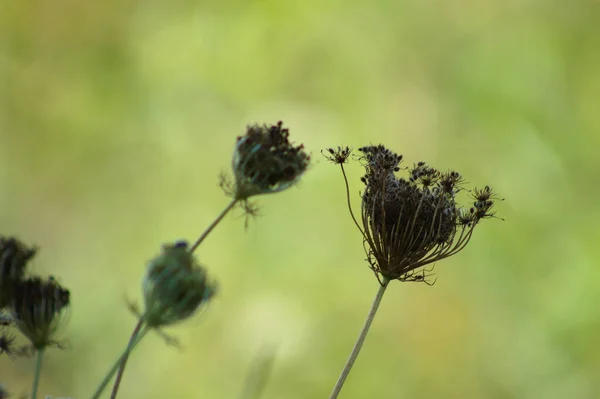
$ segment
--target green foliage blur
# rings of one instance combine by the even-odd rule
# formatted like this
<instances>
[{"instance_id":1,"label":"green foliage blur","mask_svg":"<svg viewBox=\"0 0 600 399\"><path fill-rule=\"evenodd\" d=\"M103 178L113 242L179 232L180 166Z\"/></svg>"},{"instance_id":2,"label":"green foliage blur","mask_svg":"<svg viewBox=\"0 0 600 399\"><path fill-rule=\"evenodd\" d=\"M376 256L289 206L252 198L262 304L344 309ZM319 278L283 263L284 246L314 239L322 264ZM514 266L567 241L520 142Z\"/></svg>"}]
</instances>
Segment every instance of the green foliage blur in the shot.
<instances>
[{"instance_id":1,"label":"green foliage blur","mask_svg":"<svg viewBox=\"0 0 600 399\"><path fill-rule=\"evenodd\" d=\"M238 398L256 356L267 344L278 351L263 399L327 398L350 351L378 286L366 263L360 237L347 212L341 171L319 155L325 146L383 144L404 155L405 166L423 160L438 168L459 170L473 186L491 185L506 200L497 205L499 220L485 220L464 252L436 265L436 285L392 282L366 342L340 398L516 398L600 398L600 275L599 262L600 82L600 3L594 0L422 1L318 1L228 0L220 2L106 0L101 2L9 0L0 3L0 231L41 247L31 271L54 276L71 291L71 318L63 334L71 349L47 351L40 390L45 395L86 399L125 345L137 319L127 310L126 298L140 302L140 283L146 262L159 252L162 243L195 239L229 201L217 186L219 172L229 169L234 141L248 123L284 121L294 141L304 143L313 155L312 165L297 188L259 199L261 213L246 229L240 208L227 217L199 248L199 259L219 283L220 293L201 316L164 332L179 338L183 351L168 346L153 333L133 353L119 395L124 398ZM35 359L0 357L0 382L17 395L28 393ZM348 168L354 207L358 210L361 168L355 163Z\"/></svg>"}]
</instances>

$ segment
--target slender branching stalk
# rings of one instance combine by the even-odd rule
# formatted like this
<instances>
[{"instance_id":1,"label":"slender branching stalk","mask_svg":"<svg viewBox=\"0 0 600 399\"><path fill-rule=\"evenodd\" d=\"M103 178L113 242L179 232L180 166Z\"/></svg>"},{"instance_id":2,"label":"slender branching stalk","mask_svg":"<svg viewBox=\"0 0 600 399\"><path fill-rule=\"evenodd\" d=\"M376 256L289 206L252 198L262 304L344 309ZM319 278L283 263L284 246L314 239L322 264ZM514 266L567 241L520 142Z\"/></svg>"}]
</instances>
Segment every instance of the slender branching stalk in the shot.
<instances>
[{"instance_id":1,"label":"slender branching stalk","mask_svg":"<svg viewBox=\"0 0 600 399\"><path fill-rule=\"evenodd\" d=\"M130 345L134 345L141 339L141 331L147 332L148 328L144 329L144 318L140 318L131 336L127 350L124 352L119 361L118 369L110 398L115 399L117 396L120 385L130 352L134 347ZM227 214L235 205L238 201L238 199L233 199L226 207L200 236L189 250L189 254L193 253L208 235ZM99 386L97 394L99 394L104 388L114 373L115 367L103 382L104 386Z\"/></svg>"},{"instance_id":2,"label":"slender branching stalk","mask_svg":"<svg viewBox=\"0 0 600 399\"><path fill-rule=\"evenodd\" d=\"M341 169L344 179L346 191L347 203L349 211L354 222L356 226L359 230L364 237L364 232L362 228L360 226L354 214L351 206L350 193L348 180L346 174L343 163L341 164L340 165Z\"/></svg>"},{"instance_id":3,"label":"slender branching stalk","mask_svg":"<svg viewBox=\"0 0 600 399\"><path fill-rule=\"evenodd\" d=\"M346 380L361 349L377 311L390 279L384 277L370 309L362 329L350 355L331 393L329 398L333 399L337 398Z\"/></svg>"},{"instance_id":4,"label":"slender branching stalk","mask_svg":"<svg viewBox=\"0 0 600 399\"><path fill-rule=\"evenodd\" d=\"M129 355L128 357L128 353L122 360L115 380L110 398L112 399L116 398L120 384L127 362ZM136 339L140 332L142 328L144 323L143 318L140 319L135 328L131 336L129 343L131 344Z\"/></svg>"},{"instance_id":5,"label":"slender branching stalk","mask_svg":"<svg viewBox=\"0 0 600 399\"><path fill-rule=\"evenodd\" d=\"M193 253L196 249L208 235L216 226L226 215L235 205L239 201L235 197L228 205L217 217L212 223L200 236L190 248L188 252Z\"/></svg>"},{"instance_id":6,"label":"slender branching stalk","mask_svg":"<svg viewBox=\"0 0 600 399\"><path fill-rule=\"evenodd\" d=\"M150 329L146 326L139 332L134 340L130 340L124 352L119 357L98 387L92 397L92 399L98 399L112 378L118 370L122 364L123 360L127 358L131 352L149 331Z\"/></svg>"},{"instance_id":7,"label":"slender branching stalk","mask_svg":"<svg viewBox=\"0 0 600 399\"><path fill-rule=\"evenodd\" d=\"M129 355L150 330L155 330L162 335L160 328L186 320L207 304L217 291L217 283L209 278L205 267L195 260L193 253L236 204L241 203L247 215L255 215L256 209L247 201L249 197L280 192L296 184L309 166L310 157L302 144L295 146L289 141L289 131L280 121L273 125L248 125L245 134L237 138L232 158L232 167L235 177L235 184L223 179L221 185L227 195L234 198L190 247L183 241L163 245L161 253L149 262L142 283L145 309L142 315L132 306L132 310L139 318L126 347L97 387L91 398L98 399L116 374L110 399L116 399ZM12 325L31 341L32 347L38 349L31 397L36 399L40 378L44 349L49 346L60 346L55 337L70 307L70 292L61 286L53 276L43 279L37 276L26 277L25 267L36 252L36 248L26 246L15 238L0 236L0 312L6 307L10 307L16 317L9 320L0 313L0 353L14 355L13 336L3 332L6 327ZM270 354L255 371L247 394L257 398L265 384L272 365L272 358ZM0 397L6 397L3 387L0 383Z\"/></svg>"},{"instance_id":8,"label":"slender branching stalk","mask_svg":"<svg viewBox=\"0 0 600 399\"><path fill-rule=\"evenodd\" d=\"M37 350L37 353L35 371L34 378L32 388L31 397L32 399L36 399L37 398L37 394L40 378L41 373L42 363L44 352L44 348L42 347Z\"/></svg>"}]
</instances>

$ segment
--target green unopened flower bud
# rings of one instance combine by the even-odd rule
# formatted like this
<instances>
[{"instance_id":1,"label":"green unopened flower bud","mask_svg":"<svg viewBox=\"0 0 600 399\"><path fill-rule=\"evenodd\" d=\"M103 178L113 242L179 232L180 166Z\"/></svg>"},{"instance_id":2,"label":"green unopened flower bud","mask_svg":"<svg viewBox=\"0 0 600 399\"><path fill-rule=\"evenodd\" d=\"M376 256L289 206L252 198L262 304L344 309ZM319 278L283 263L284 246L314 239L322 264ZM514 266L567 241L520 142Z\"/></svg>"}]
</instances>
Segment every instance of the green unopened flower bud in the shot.
<instances>
[{"instance_id":1,"label":"green unopened flower bud","mask_svg":"<svg viewBox=\"0 0 600 399\"><path fill-rule=\"evenodd\" d=\"M244 200L251 196L278 192L288 188L298 181L307 168L311 158L304 150L304 145L294 147L289 141L289 129L282 129L282 121L274 125L249 125L245 135L238 137L234 153L232 164L235 177L234 198Z\"/></svg>"},{"instance_id":2,"label":"green unopened flower bud","mask_svg":"<svg viewBox=\"0 0 600 399\"><path fill-rule=\"evenodd\" d=\"M51 277L46 281L38 277L32 277L18 284L15 289L12 305L12 319L15 326L22 334L28 338L36 349L40 349L56 343L54 339L58 330L66 319L70 302L70 294L68 290L61 287L55 279Z\"/></svg>"},{"instance_id":3,"label":"green unopened flower bud","mask_svg":"<svg viewBox=\"0 0 600 399\"><path fill-rule=\"evenodd\" d=\"M169 325L185 320L194 314L201 306L209 301L216 292L216 284L208 281L206 270L198 265L193 256L188 250L188 245L184 242L179 242L173 245L165 245L161 254L149 262L142 285L145 305L144 318L147 325L151 327L157 327Z\"/></svg>"},{"instance_id":4,"label":"green unopened flower bud","mask_svg":"<svg viewBox=\"0 0 600 399\"><path fill-rule=\"evenodd\" d=\"M33 248L29 248L16 239L11 237L11 238L0 237L0 309L10 304L14 291L15 287L24 277L26 265L34 256L37 251Z\"/></svg>"}]
</instances>

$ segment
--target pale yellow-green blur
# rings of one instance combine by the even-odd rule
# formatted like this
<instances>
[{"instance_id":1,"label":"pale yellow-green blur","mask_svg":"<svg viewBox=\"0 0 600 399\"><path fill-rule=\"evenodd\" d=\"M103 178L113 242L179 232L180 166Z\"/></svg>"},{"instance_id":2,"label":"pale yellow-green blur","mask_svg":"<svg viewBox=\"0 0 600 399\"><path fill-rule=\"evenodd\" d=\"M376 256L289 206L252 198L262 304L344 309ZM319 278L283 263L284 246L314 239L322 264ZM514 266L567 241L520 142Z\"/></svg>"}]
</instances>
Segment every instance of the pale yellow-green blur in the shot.
<instances>
[{"instance_id":1,"label":"pale yellow-green blur","mask_svg":"<svg viewBox=\"0 0 600 399\"><path fill-rule=\"evenodd\" d=\"M600 8L597 1L444 1L232 0L219 2L6 0L0 6L0 235L14 235L41 248L31 267L34 274L53 275L71 291L72 315L63 335L71 349L46 351L40 394L87 399L126 343L137 319L127 310L127 299L141 301L141 282L146 262L159 252L162 244L182 239L192 242L229 202L217 186L219 172L229 169L235 140L248 123L286 123L293 141L305 143L314 161L298 186L281 193L257 198L262 210L245 231L242 211L237 209L216 228L196 252L219 285L219 293L204 313L165 332L178 338L184 349L169 348L158 334L150 334L133 353L122 383L120 399L239 398L254 359L268 346L278 353L262 399L327 398L358 334L378 285L366 263L360 236L347 213L341 171L319 155L323 147L382 143L404 155L405 166L423 160L440 169L458 169L473 186L491 185L505 200L496 207L503 220L485 220L464 252L436 265L437 285L392 282L361 353L339 398L583 399L600 397L600 235L597 223L600 217ZM29 392L35 359L0 357L0 382L17 397ZM348 168L354 207L359 206L361 168L353 163Z\"/></svg>"}]
</instances>

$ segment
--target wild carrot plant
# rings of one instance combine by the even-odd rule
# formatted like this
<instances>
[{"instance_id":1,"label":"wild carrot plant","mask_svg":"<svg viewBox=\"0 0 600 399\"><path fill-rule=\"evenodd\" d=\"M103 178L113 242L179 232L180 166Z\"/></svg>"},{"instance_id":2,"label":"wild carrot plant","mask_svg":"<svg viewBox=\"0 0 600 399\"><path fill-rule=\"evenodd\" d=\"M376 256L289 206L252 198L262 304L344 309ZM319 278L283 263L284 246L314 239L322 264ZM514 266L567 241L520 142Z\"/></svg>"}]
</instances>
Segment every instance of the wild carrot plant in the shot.
<instances>
[{"instance_id":1,"label":"wild carrot plant","mask_svg":"<svg viewBox=\"0 0 600 399\"><path fill-rule=\"evenodd\" d=\"M465 190L463 176L455 171L440 171L421 161L408 168L401 168L402 156L381 145L358 148L361 154L357 158L365 169L360 213L357 217L352 208L348 178L344 166L351 158L352 150L348 147L329 148L322 152L330 161L340 166L345 183L346 199L351 217L360 233L369 267L377 279L379 287L360 334L330 395L330 399L337 398L361 349L388 285L393 280L404 282L423 282L432 285L430 265L456 254L465 248L482 220L494 217L493 205L498 198L489 186L479 189ZM114 378L110 398L117 398L129 356L148 333L155 332L169 343L174 341L161 329L186 321L205 308L218 291L218 284L209 277L206 267L197 260L196 252L205 239L237 204L249 215L254 214L256 208L249 198L283 191L297 183L309 166L310 158L302 145L294 146L289 140L289 132L280 122L274 125L250 125L236 141L232 158L232 178L222 173L219 184L231 200L194 242L179 241L163 245L158 254L149 261L141 281L143 310L132 302L129 307L138 320L125 347L91 395L92 399L99 398ZM66 347L59 335L69 315L71 299L69 290L61 286L55 277L42 278L30 275L25 268L37 250L12 237L0 237L0 354L12 357L37 355L30 397L37 399L44 354L47 348ZM273 362L273 354L259 358L247 381L243 398L257 398L264 386ZM29 345L17 347L15 331L29 340ZM460 206L458 197L462 192L471 198L470 206ZM7 390L0 384L0 399L8 397ZM396 176L401 171L407 172L405 177Z\"/></svg>"},{"instance_id":2,"label":"wild carrot plant","mask_svg":"<svg viewBox=\"0 0 600 399\"><path fill-rule=\"evenodd\" d=\"M191 246L184 241L163 245L161 252L149 262L142 280L142 290L144 309L140 312L135 304L129 305L138 321L125 348L109 370L92 395L92 399L99 398L114 377L111 398L116 398L128 358L133 350L150 331L156 331L159 335L168 338L161 329L187 320L203 308L217 292L217 284L209 278L205 267L197 261L194 253L207 236L236 204L240 204L244 211L250 214L255 213L255 206L248 201L250 197L280 192L296 184L309 166L310 157L305 151L303 145L295 146L289 141L289 132L280 121L274 125L251 125L247 127L245 134L237 138L232 158L233 180L224 175L220 177L220 185L232 200ZM35 254L37 250L26 246L15 238L0 238L0 353L12 356L19 354L36 353L37 358L30 398L36 399L42 367L43 354L46 348L61 345L55 337L68 314L70 299L69 291L58 284L55 278L26 277L26 264ZM11 329L16 329L30 341L31 345L23 348L14 347L15 337ZM0 399L7 397L7 391L0 384Z\"/></svg>"},{"instance_id":3,"label":"wild carrot plant","mask_svg":"<svg viewBox=\"0 0 600 399\"><path fill-rule=\"evenodd\" d=\"M403 157L381 145L358 148L362 154L358 158L366 170L361 180L364 185L360 217L356 217L351 206L349 185L344 166L350 158L352 150L348 147L328 148L322 153L335 164L340 165L345 182L348 207L352 218L361 235L369 266L379 283L379 288L360 334L340 375L330 395L330 399L337 398L360 351L387 287L391 280L431 283L426 266L456 254L468 244L476 227L482 220L495 216L492 207L497 197L489 186L471 191L472 206L466 208L459 205L457 196L463 189L463 176L455 171L441 172L421 161L407 169L407 178L396 177L396 173L402 170L400 166Z\"/></svg>"}]
</instances>

